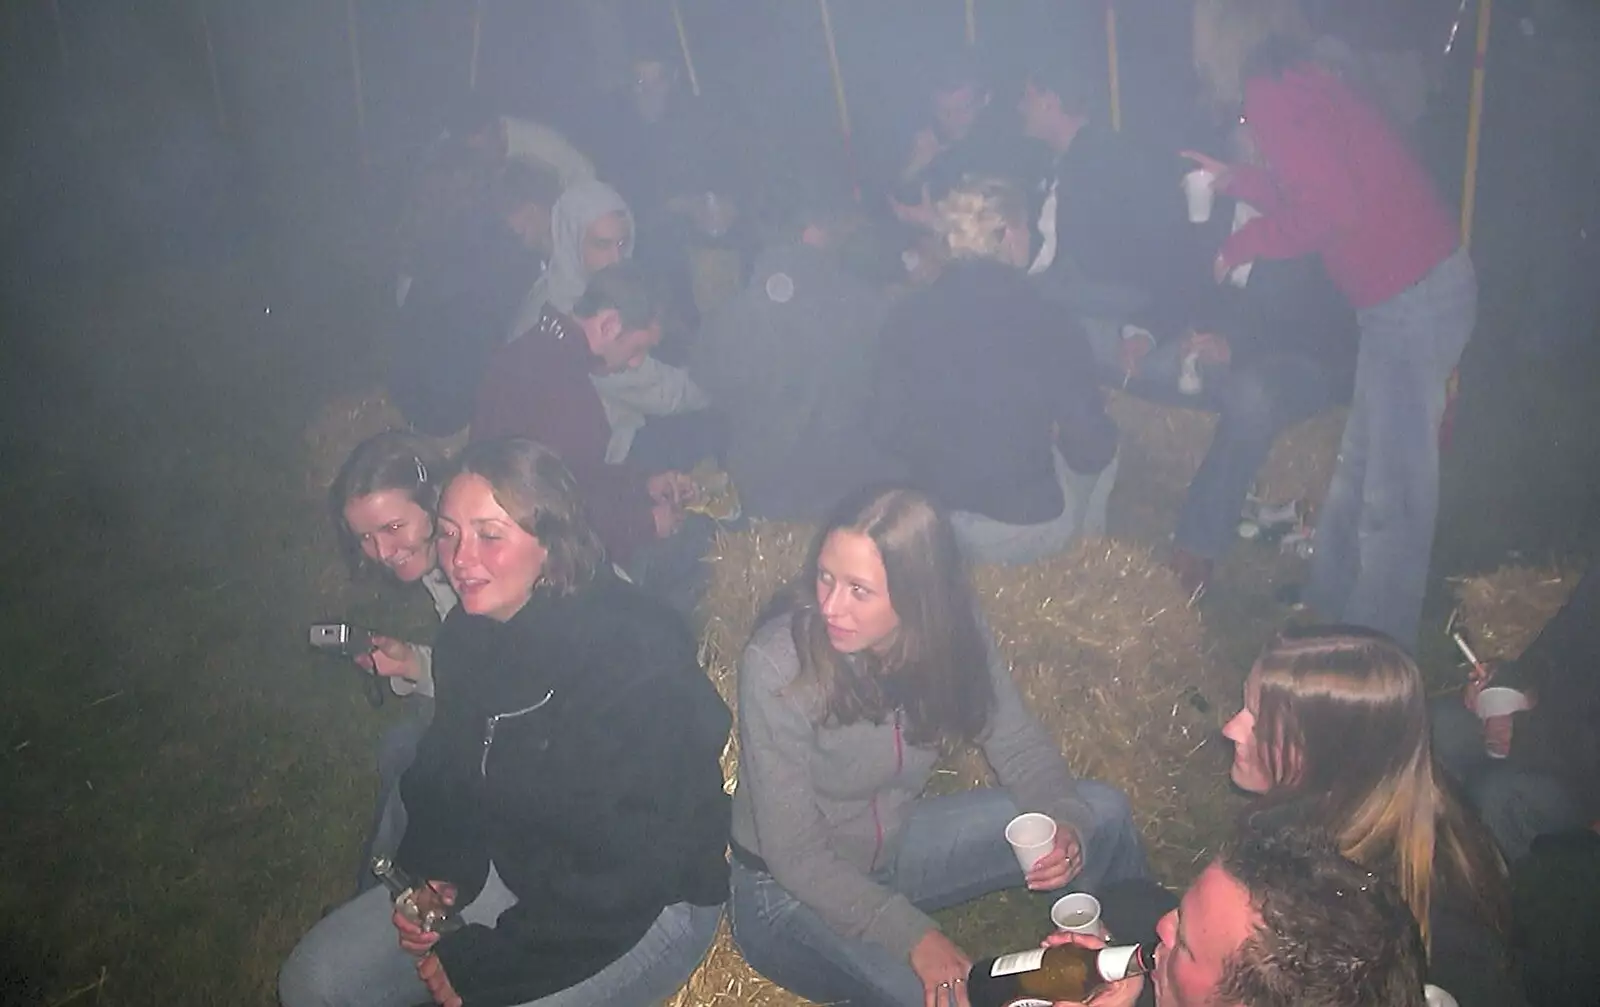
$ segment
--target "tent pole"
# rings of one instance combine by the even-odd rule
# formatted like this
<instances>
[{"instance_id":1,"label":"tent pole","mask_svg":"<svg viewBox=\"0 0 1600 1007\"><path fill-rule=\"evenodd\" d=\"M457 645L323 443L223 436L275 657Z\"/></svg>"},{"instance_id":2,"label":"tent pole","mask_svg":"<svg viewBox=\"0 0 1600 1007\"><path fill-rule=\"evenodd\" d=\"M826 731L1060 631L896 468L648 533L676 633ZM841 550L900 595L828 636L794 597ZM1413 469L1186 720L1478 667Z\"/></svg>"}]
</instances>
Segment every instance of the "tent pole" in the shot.
<instances>
[{"instance_id":1,"label":"tent pole","mask_svg":"<svg viewBox=\"0 0 1600 1007\"><path fill-rule=\"evenodd\" d=\"M1464 247L1470 247L1475 209L1475 202L1481 131L1487 53L1492 5L1492 0L1479 0L1475 60L1472 76L1461 214L1461 239Z\"/></svg>"},{"instance_id":2,"label":"tent pole","mask_svg":"<svg viewBox=\"0 0 1600 1007\"><path fill-rule=\"evenodd\" d=\"M67 41L59 4L59 0L50 0L49 4L58 47L59 57L61 66L64 72L68 62L68 50Z\"/></svg>"},{"instance_id":3,"label":"tent pole","mask_svg":"<svg viewBox=\"0 0 1600 1007\"><path fill-rule=\"evenodd\" d=\"M366 131L363 77L358 33L357 0L346 0L347 35L353 78L353 94L355 106L358 144L363 172L369 167Z\"/></svg>"},{"instance_id":4,"label":"tent pole","mask_svg":"<svg viewBox=\"0 0 1600 1007\"><path fill-rule=\"evenodd\" d=\"M672 0L671 7L681 52L683 57L692 93L696 97L700 96L701 92L682 14L679 0Z\"/></svg>"},{"instance_id":5,"label":"tent pole","mask_svg":"<svg viewBox=\"0 0 1600 1007\"><path fill-rule=\"evenodd\" d=\"M469 69L469 89L475 92L477 88L481 41L481 33L484 10L484 0L475 0L472 29L472 39Z\"/></svg>"},{"instance_id":6,"label":"tent pole","mask_svg":"<svg viewBox=\"0 0 1600 1007\"><path fill-rule=\"evenodd\" d=\"M976 0L965 0L965 35L966 43L969 47L975 46L977 39L977 28L975 4Z\"/></svg>"},{"instance_id":7,"label":"tent pole","mask_svg":"<svg viewBox=\"0 0 1600 1007\"><path fill-rule=\"evenodd\" d=\"M1113 130L1119 132L1122 127L1118 41L1117 36L1117 18L1114 0L1107 0L1105 7L1105 26L1108 60L1108 78L1110 102L1110 119Z\"/></svg>"},{"instance_id":8,"label":"tent pole","mask_svg":"<svg viewBox=\"0 0 1600 1007\"><path fill-rule=\"evenodd\" d=\"M858 200L860 195L853 150L851 125L846 93L836 47L835 37L828 0L818 0L827 48L831 75L844 145L849 168Z\"/></svg>"},{"instance_id":9,"label":"tent pole","mask_svg":"<svg viewBox=\"0 0 1600 1007\"><path fill-rule=\"evenodd\" d=\"M205 47L208 72L212 88L215 110L219 127L225 132L228 128L228 121L216 58L213 38L209 25L208 8L209 0L200 0L198 6Z\"/></svg>"}]
</instances>

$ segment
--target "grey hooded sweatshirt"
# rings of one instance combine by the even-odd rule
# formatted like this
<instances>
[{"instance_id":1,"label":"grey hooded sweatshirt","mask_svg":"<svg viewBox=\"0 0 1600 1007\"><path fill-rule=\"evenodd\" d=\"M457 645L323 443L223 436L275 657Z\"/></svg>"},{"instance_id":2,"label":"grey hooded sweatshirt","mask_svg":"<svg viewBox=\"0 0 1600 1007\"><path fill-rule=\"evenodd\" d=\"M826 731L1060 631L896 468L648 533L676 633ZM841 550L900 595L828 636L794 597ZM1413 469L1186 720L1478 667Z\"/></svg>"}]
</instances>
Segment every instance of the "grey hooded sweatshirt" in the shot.
<instances>
[{"instance_id":1,"label":"grey hooded sweatshirt","mask_svg":"<svg viewBox=\"0 0 1600 1007\"><path fill-rule=\"evenodd\" d=\"M778 883L816 912L842 936L872 941L904 956L937 923L904 896L872 879L873 870L892 861L904 819L932 774L938 755L934 750L906 744L900 714L881 724L858 723L843 727L819 726L820 696L794 684L800 666L787 615L761 626L742 656L738 671L739 782L733 798L732 839L763 859ZM1024 705L1005 662L991 646L988 671L995 687L995 707L979 747L1020 809L1043 812L1087 837L1092 819L1063 755Z\"/></svg>"}]
</instances>

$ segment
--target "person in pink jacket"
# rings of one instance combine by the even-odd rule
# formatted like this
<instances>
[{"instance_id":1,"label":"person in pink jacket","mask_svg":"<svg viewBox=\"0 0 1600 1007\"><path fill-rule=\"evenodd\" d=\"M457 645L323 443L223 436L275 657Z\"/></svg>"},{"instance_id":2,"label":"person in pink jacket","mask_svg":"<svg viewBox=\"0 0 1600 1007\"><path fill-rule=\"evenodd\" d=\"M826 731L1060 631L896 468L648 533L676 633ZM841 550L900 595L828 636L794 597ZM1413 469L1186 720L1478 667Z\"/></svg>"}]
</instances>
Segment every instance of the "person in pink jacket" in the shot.
<instances>
[{"instance_id":1,"label":"person in pink jacket","mask_svg":"<svg viewBox=\"0 0 1600 1007\"><path fill-rule=\"evenodd\" d=\"M1426 585L1438 500L1438 430L1446 404L1446 385L1476 324L1476 278L1453 218L1424 169L1380 111L1312 54L1310 38L1293 0L1195 0L1195 66L1212 101L1247 124L1261 153L1261 166L1232 166L1193 151L1185 154L1216 175L1217 189L1251 204L1264 213L1224 240L1213 265L1219 283L1236 266L1260 259L1287 259L1319 253L1330 278L1357 311L1360 339L1354 397L1332 483L1318 524L1311 573L1303 598L1321 617L1375 628L1414 648Z\"/></svg>"}]
</instances>

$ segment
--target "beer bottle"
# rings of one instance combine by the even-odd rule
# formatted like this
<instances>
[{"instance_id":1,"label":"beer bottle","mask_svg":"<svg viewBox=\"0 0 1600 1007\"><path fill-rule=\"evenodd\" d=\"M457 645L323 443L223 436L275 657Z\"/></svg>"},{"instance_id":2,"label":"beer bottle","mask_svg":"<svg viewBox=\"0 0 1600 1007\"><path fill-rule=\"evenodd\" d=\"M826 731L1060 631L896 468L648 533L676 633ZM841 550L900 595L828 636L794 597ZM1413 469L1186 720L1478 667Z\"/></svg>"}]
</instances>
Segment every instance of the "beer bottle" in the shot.
<instances>
[{"instance_id":1,"label":"beer bottle","mask_svg":"<svg viewBox=\"0 0 1600 1007\"><path fill-rule=\"evenodd\" d=\"M1063 944L990 958L976 963L968 974L967 991L972 1007L1048 1007L1058 1001L1083 1002L1110 983L1152 971L1154 944L1130 945L1095 949L1073 944Z\"/></svg>"}]
</instances>

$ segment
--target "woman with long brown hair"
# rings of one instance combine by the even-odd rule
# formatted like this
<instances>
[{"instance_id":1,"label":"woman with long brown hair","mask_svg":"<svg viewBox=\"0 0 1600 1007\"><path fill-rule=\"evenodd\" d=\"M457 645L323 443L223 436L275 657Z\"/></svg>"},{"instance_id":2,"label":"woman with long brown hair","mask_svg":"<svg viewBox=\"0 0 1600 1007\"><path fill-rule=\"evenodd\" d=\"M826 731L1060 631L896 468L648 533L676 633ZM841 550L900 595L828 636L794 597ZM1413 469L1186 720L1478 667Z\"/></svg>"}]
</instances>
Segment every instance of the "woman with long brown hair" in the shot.
<instances>
[{"instance_id":1,"label":"woman with long brown hair","mask_svg":"<svg viewBox=\"0 0 1600 1007\"><path fill-rule=\"evenodd\" d=\"M1074 779L1062 755L1026 708L982 624L946 514L917 490L892 488L870 488L844 501L818 531L801 574L769 607L739 666L740 780L734 797L732 930L749 963L776 982L816 1002L915 1006L951 998L966 1007L964 981L972 962L927 913L1024 882L1032 890L1085 889L1147 873L1125 796L1106 784ZM921 796L940 755L969 743L980 747L1001 785L938 798ZM1005 838L1006 825L1020 810L1045 814L1056 822L1054 847L1025 875Z\"/></svg>"},{"instance_id":2,"label":"woman with long brown hair","mask_svg":"<svg viewBox=\"0 0 1600 1007\"><path fill-rule=\"evenodd\" d=\"M1464 1007L1523 1002L1504 953L1509 921L1506 869L1488 833L1445 786L1430 746L1426 693L1418 666L1396 642L1378 632L1354 626L1331 626L1285 631L1258 658L1245 684L1245 706L1223 729L1236 748L1231 774L1238 787L1261 797L1250 816L1259 820L1305 823L1329 830L1345 855L1395 882L1414 912L1430 951L1430 982L1449 990Z\"/></svg>"}]
</instances>

